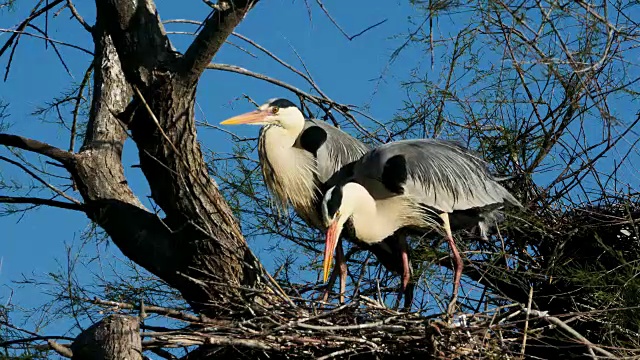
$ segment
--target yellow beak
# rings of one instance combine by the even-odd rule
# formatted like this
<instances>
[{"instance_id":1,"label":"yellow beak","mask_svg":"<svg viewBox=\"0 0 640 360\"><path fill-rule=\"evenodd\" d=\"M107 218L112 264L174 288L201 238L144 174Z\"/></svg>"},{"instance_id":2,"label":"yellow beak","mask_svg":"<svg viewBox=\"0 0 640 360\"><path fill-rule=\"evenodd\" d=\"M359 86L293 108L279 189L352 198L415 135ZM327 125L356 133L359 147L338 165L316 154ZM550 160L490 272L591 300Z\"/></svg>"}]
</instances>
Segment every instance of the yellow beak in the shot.
<instances>
[{"instance_id":1,"label":"yellow beak","mask_svg":"<svg viewBox=\"0 0 640 360\"><path fill-rule=\"evenodd\" d=\"M264 110L257 110L249 112L224 120L219 124L223 125L228 125L249 124L253 124L261 122L269 115L269 112Z\"/></svg>"}]
</instances>

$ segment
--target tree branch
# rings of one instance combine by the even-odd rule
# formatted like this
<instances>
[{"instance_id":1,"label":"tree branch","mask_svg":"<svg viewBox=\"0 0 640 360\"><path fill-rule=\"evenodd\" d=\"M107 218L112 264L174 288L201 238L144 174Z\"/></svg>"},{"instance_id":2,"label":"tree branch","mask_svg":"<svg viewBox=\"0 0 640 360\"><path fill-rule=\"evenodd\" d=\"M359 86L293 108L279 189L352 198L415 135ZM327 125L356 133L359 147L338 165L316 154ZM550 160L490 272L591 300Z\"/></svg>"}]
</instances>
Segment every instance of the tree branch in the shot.
<instances>
[{"instance_id":1,"label":"tree branch","mask_svg":"<svg viewBox=\"0 0 640 360\"><path fill-rule=\"evenodd\" d=\"M15 135L3 133L0 133L0 145L10 146L37 153L58 161L66 166L70 164L75 160L75 155L69 152L60 149L46 143L31 139Z\"/></svg>"},{"instance_id":2,"label":"tree branch","mask_svg":"<svg viewBox=\"0 0 640 360\"><path fill-rule=\"evenodd\" d=\"M51 348L53 350L60 355L64 357L71 358L73 358L73 354L71 350L65 346L62 345L58 343L53 340L49 339L47 342Z\"/></svg>"},{"instance_id":3,"label":"tree branch","mask_svg":"<svg viewBox=\"0 0 640 360\"><path fill-rule=\"evenodd\" d=\"M180 71L186 84L192 85L196 83L202 73L206 68L234 29L259 0L238 1L220 0L218 3L217 10L205 21L201 31L187 50L184 57L181 62Z\"/></svg>"},{"instance_id":4,"label":"tree branch","mask_svg":"<svg viewBox=\"0 0 640 360\"><path fill-rule=\"evenodd\" d=\"M68 195L63 191L50 184L41 177L36 174L24 165L19 162L13 160L0 155L0 160L10 163L22 169L26 173L52 191L59 195L76 204L80 204L80 202L72 197Z\"/></svg>"},{"instance_id":5,"label":"tree branch","mask_svg":"<svg viewBox=\"0 0 640 360\"><path fill-rule=\"evenodd\" d=\"M80 204L70 203L58 201L52 199L48 199L32 197L22 197L0 196L0 203L28 204L38 205L42 205L51 206L71 210L84 211L84 206Z\"/></svg>"},{"instance_id":6,"label":"tree branch","mask_svg":"<svg viewBox=\"0 0 640 360\"><path fill-rule=\"evenodd\" d=\"M93 33L93 28L87 23L77 10L71 0L66 0L67 6L71 12L72 14L76 19L89 33Z\"/></svg>"}]
</instances>

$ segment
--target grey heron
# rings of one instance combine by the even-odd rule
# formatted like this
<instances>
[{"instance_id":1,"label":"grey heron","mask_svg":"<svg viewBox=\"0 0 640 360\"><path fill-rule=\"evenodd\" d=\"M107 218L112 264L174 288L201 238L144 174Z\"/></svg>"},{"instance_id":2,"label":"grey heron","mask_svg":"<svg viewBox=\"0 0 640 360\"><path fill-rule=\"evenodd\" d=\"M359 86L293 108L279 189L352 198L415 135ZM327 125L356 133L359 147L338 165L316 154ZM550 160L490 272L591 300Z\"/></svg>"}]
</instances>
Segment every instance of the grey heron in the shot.
<instances>
[{"instance_id":1,"label":"grey heron","mask_svg":"<svg viewBox=\"0 0 640 360\"><path fill-rule=\"evenodd\" d=\"M377 243L400 229L408 229L422 231L435 229L446 236L454 260L454 285L452 299L447 312L451 315L455 305L463 267L462 260L453 239L452 230L479 226L482 238L486 238L489 223L493 221L500 210L506 206L523 207L489 172L486 162L462 146L450 141L431 139L417 139L391 142L371 150L353 164L353 173L326 192L322 202L323 221L328 229L325 247L324 272L330 266L336 240L348 220L359 240L371 244ZM408 261L405 247L402 251L403 261Z\"/></svg>"},{"instance_id":2,"label":"grey heron","mask_svg":"<svg viewBox=\"0 0 640 360\"><path fill-rule=\"evenodd\" d=\"M299 108L287 99L271 99L257 109L231 118L221 122L222 125L248 124L262 125L259 136L258 145L259 162L266 187L275 197L280 208L285 209L289 204L305 223L324 232L326 230L320 216L320 206L324 191L332 186L333 179L344 177L351 168L344 166L358 159L369 150L366 145L339 129L323 121L305 118ZM402 271L400 259L388 245L389 240L373 244L362 243L354 239L348 230L344 236L360 247L373 253L384 267L394 272ZM346 266L342 262L343 252L340 241L336 241L336 268L340 278L340 294L342 300L346 279Z\"/></svg>"}]
</instances>

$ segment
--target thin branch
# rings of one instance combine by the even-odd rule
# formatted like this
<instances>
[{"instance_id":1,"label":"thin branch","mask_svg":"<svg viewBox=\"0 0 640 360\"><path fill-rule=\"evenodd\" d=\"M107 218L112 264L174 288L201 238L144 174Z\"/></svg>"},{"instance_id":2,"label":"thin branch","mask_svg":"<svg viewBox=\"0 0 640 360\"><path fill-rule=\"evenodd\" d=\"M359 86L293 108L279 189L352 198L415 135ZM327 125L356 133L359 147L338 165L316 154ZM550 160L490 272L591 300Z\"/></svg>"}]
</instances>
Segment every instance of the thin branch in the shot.
<instances>
[{"instance_id":1,"label":"thin branch","mask_svg":"<svg viewBox=\"0 0 640 360\"><path fill-rule=\"evenodd\" d=\"M83 93L85 88L91 79L91 75L93 70L93 63L91 63L87 70L79 87L77 95L75 99L75 104L72 113L73 116L71 129L69 149L68 151L72 153L74 152L75 142L77 127L77 123L78 117L81 101L83 98Z\"/></svg>"},{"instance_id":2,"label":"thin branch","mask_svg":"<svg viewBox=\"0 0 640 360\"><path fill-rule=\"evenodd\" d=\"M217 5L217 10L205 21L201 31L196 37L185 53L181 66L181 72L187 84L195 84L212 59L222 46L235 27L242 21L249 11L254 7L258 0L238 1L228 2L230 1L220 0Z\"/></svg>"},{"instance_id":3,"label":"thin branch","mask_svg":"<svg viewBox=\"0 0 640 360\"><path fill-rule=\"evenodd\" d=\"M64 209L80 211L84 211L84 206L81 204L63 202L51 199L40 198L32 197L20 197L4 196L0 196L0 203L27 204L39 205L43 205L55 207Z\"/></svg>"},{"instance_id":4,"label":"thin branch","mask_svg":"<svg viewBox=\"0 0 640 360\"><path fill-rule=\"evenodd\" d=\"M58 40L53 39L47 36L40 35L23 31L14 30L10 29L5 29L1 28L0 32L8 33L25 35L41 39L68 47L79 50L93 56L93 52L89 50L76 45Z\"/></svg>"},{"instance_id":5,"label":"thin branch","mask_svg":"<svg viewBox=\"0 0 640 360\"><path fill-rule=\"evenodd\" d=\"M34 9L30 15L16 28L16 32L12 34L2 47L0 50L0 58L8 48L16 41L16 45L21 33L32 20L47 12L54 7L62 2L64 0L55 0L39 10ZM11 53L10 58L7 64L6 69L4 80L6 81L8 75L14 52L16 47L14 46Z\"/></svg>"},{"instance_id":6,"label":"thin branch","mask_svg":"<svg viewBox=\"0 0 640 360\"><path fill-rule=\"evenodd\" d=\"M193 334L166 336L164 340L159 341L155 340L145 341L142 344L144 348L161 346L162 347L181 347L197 345L206 345L227 346L265 350L279 350L263 341L252 339L238 339L227 336L205 335L195 333Z\"/></svg>"},{"instance_id":7,"label":"thin branch","mask_svg":"<svg viewBox=\"0 0 640 360\"><path fill-rule=\"evenodd\" d=\"M278 57L273 53L254 41L247 37L243 35L234 32L232 35L241 39L250 44L270 57L277 62L301 77L306 81L323 97L328 98L321 90L319 87L311 77L310 75L306 75L291 65L287 63Z\"/></svg>"},{"instance_id":8,"label":"thin branch","mask_svg":"<svg viewBox=\"0 0 640 360\"><path fill-rule=\"evenodd\" d=\"M74 338L63 336L41 336L37 335L39 336L35 336L6 341L0 343L0 347L4 348L15 344L20 344L33 342L35 341L50 340L54 339L59 340L65 340L72 341L75 339Z\"/></svg>"},{"instance_id":9,"label":"thin branch","mask_svg":"<svg viewBox=\"0 0 640 360\"><path fill-rule=\"evenodd\" d=\"M164 307L149 305L144 305L145 312L163 315L176 319L196 323L211 323L220 324L221 322L212 321L203 316L194 315L192 314L174 309ZM139 310L141 309L140 305L135 305L127 303L104 300L97 298L92 299L79 299L99 305L131 310Z\"/></svg>"},{"instance_id":10,"label":"thin branch","mask_svg":"<svg viewBox=\"0 0 640 360\"><path fill-rule=\"evenodd\" d=\"M370 132L360 124L357 120L349 111L353 110L351 106L343 105L325 97L315 96L301 90L300 89L280 80L258 73L246 69L235 65L210 63L207 67L209 69L226 71L241 74L259 79L287 89L319 106L324 111L328 114L329 117L334 117L331 113L331 109L335 109L352 123L357 129L370 138L379 142L383 141Z\"/></svg>"},{"instance_id":11,"label":"thin branch","mask_svg":"<svg viewBox=\"0 0 640 360\"><path fill-rule=\"evenodd\" d=\"M368 27L363 30L352 36L348 35L331 15L320 0L316 0L317 3L329 19L350 42L355 38L362 35L368 31L386 22L389 19L385 19Z\"/></svg>"},{"instance_id":12,"label":"thin branch","mask_svg":"<svg viewBox=\"0 0 640 360\"><path fill-rule=\"evenodd\" d=\"M52 350L53 350L60 355L69 358L73 358L73 353L69 348L50 339L50 340L47 341Z\"/></svg>"},{"instance_id":13,"label":"thin branch","mask_svg":"<svg viewBox=\"0 0 640 360\"><path fill-rule=\"evenodd\" d=\"M30 24L27 26L33 29L42 34L44 39L45 39L45 45L49 43L50 42L55 53L58 58L66 71L70 76L73 80L74 79L73 75L70 70L58 48L55 44L54 42L50 41L47 33L47 29L43 30L32 24Z\"/></svg>"},{"instance_id":14,"label":"thin branch","mask_svg":"<svg viewBox=\"0 0 640 360\"><path fill-rule=\"evenodd\" d=\"M590 349L594 350L607 357L613 359L617 359L617 357L611 353L599 347L592 343L574 329L558 318L553 316L549 316L547 312L524 308L524 311L531 314L531 315L540 317L561 328L582 342L586 346Z\"/></svg>"},{"instance_id":15,"label":"thin branch","mask_svg":"<svg viewBox=\"0 0 640 360\"><path fill-rule=\"evenodd\" d=\"M76 20L90 33L94 32L93 31L93 27L89 25L79 13L73 4L71 0L66 0L67 6Z\"/></svg>"},{"instance_id":16,"label":"thin branch","mask_svg":"<svg viewBox=\"0 0 640 360\"><path fill-rule=\"evenodd\" d=\"M48 188L59 195L79 205L81 203L77 200L71 197L61 190L52 185L47 182L24 165L18 162L0 155L0 160L8 162L20 168L36 180L41 183Z\"/></svg>"},{"instance_id":17,"label":"thin branch","mask_svg":"<svg viewBox=\"0 0 640 360\"><path fill-rule=\"evenodd\" d=\"M523 332L523 338L521 351L521 355L524 359L525 354L527 338L528 333L529 321L530 312L526 312L525 323L524 329ZM533 287L530 287L528 305L527 304L527 309L531 309L533 296Z\"/></svg>"},{"instance_id":18,"label":"thin branch","mask_svg":"<svg viewBox=\"0 0 640 360\"><path fill-rule=\"evenodd\" d=\"M333 358L346 354L356 351L355 350L355 349L346 348L348 349L339 350L326 355L321 357L317 358L317 360L325 360Z\"/></svg>"},{"instance_id":19,"label":"thin branch","mask_svg":"<svg viewBox=\"0 0 640 360\"><path fill-rule=\"evenodd\" d=\"M273 84L289 90L293 92L297 95L300 95L310 99L321 99L317 97L306 92L283 81L258 73L254 72L238 66L225 64L212 63L207 66L208 69L219 70L236 73L256 78Z\"/></svg>"}]
</instances>

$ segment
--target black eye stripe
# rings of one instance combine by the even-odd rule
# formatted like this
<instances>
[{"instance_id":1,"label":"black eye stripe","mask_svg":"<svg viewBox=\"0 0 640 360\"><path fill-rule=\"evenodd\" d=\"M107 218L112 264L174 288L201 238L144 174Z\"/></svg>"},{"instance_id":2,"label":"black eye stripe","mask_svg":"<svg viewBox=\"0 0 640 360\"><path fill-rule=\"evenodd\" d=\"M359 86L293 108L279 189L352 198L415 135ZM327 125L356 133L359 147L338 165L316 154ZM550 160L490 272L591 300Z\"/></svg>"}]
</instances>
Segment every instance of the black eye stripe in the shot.
<instances>
[{"instance_id":1,"label":"black eye stripe","mask_svg":"<svg viewBox=\"0 0 640 360\"><path fill-rule=\"evenodd\" d=\"M331 196L327 203L327 210L329 217L333 217L340 207L343 198L342 187L335 187L332 192Z\"/></svg>"},{"instance_id":2,"label":"black eye stripe","mask_svg":"<svg viewBox=\"0 0 640 360\"><path fill-rule=\"evenodd\" d=\"M274 107L281 108L295 107L297 106L290 101L289 100L280 98L280 99L273 100L273 101L268 104L271 106L276 106Z\"/></svg>"}]
</instances>

